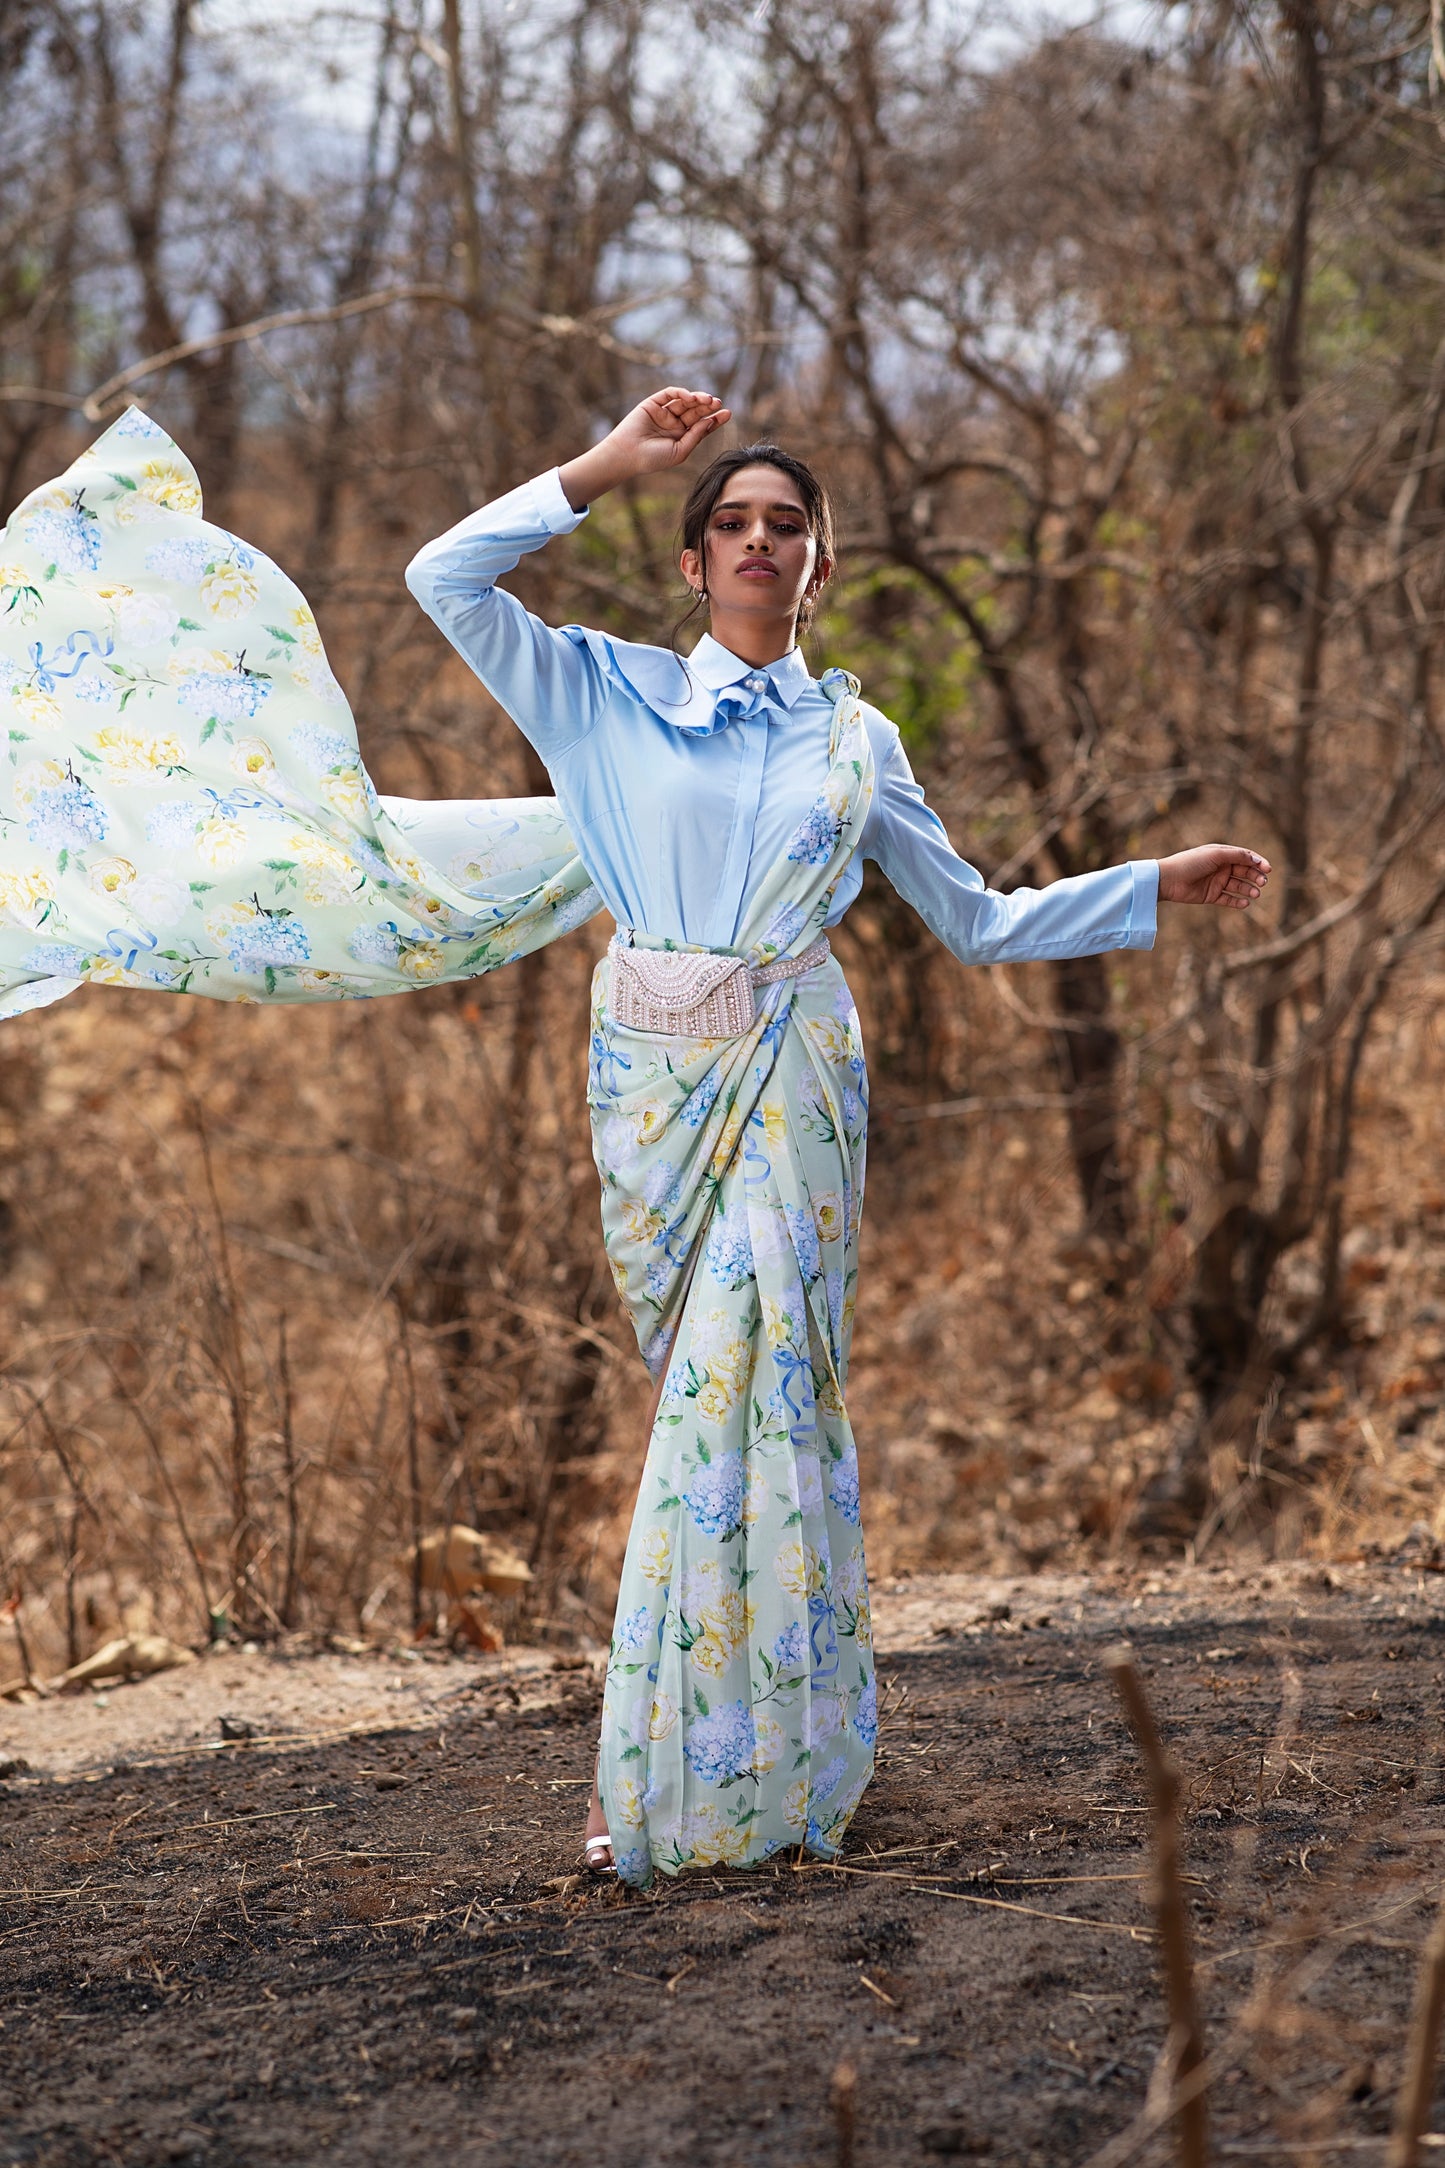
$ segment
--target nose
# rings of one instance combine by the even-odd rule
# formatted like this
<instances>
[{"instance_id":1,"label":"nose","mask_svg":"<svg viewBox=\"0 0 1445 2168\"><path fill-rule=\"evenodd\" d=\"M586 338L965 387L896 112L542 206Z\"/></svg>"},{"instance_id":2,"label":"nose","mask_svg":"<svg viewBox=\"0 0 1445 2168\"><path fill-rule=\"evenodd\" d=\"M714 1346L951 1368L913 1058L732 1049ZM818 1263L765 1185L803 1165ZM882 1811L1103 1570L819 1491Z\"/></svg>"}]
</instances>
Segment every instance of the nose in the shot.
<instances>
[{"instance_id":1,"label":"nose","mask_svg":"<svg viewBox=\"0 0 1445 2168\"><path fill-rule=\"evenodd\" d=\"M749 536L745 545L747 550L769 554L771 550L771 541L764 528Z\"/></svg>"}]
</instances>

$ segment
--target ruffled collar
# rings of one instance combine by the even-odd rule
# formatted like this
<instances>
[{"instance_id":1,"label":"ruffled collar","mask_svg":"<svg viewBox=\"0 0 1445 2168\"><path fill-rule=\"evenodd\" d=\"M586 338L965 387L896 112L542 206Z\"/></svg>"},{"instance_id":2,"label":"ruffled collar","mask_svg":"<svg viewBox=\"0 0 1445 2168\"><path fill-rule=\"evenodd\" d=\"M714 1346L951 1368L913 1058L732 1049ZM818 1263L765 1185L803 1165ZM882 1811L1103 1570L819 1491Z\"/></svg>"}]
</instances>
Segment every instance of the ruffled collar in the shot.
<instances>
[{"instance_id":1,"label":"ruffled collar","mask_svg":"<svg viewBox=\"0 0 1445 2168\"><path fill-rule=\"evenodd\" d=\"M561 628L566 638L589 648L602 668L659 718L688 735L710 735L739 720L750 720L765 712L773 722L785 723L804 695L816 685L797 646L774 663L761 667L750 665L705 633L686 662L671 650L647 644L624 642L609 635L575 625Z\"/></svg>"}]
</instances>

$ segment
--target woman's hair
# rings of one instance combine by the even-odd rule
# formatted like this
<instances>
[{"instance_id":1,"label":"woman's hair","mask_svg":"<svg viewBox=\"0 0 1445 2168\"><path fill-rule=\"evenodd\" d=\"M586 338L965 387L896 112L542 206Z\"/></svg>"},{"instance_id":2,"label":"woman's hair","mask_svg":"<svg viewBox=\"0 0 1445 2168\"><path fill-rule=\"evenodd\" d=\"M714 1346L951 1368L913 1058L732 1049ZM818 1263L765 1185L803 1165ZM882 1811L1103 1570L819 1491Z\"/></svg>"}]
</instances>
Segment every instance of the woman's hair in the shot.
<instances>
[{"instance_id":1,"label":"woman's hair","mask_svg":"<svg viewBox=\"0 0 1445 2168\"><path fill-rule=\"evenodd\" d=\"M729 480L742 469L756 465L771 465L794 483L799 492L818 557L833 559L835 547L832 507L826 487L806 462L770 443L756 443L725 452L714 459L698 478L683 508L681 547L696 552L703 569L703 586L673 629L672 644L707 599L707 530L714 510ZM796 626L800 638L808 632L816 607L817 587L803 599Z\"/></svg>"}]
</instances>

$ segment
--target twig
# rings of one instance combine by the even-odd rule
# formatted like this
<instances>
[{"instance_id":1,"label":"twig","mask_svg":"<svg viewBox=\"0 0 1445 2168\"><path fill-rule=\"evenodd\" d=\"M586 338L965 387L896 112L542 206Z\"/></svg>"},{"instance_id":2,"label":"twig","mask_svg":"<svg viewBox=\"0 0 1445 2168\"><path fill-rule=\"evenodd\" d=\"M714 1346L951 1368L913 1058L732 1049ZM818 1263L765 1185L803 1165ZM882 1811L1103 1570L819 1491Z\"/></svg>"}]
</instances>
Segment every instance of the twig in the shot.
<instances>
[{"instance_id":1,"label":"twig","mask_svg":"<svg viewBox=\"0 0 1445 2168\"><path fill-rule=\"evenodd\" d=\"M136 1831L126 1842L156 1841L186 1833L199 1832L205 1833L277 1819L316 1815L337 1810L335 1802L318 1806L268 1811L256 1814L206 1821L151 1830Z\"/></svg>"},{"instance_id":2,"label":"twig","mask_svg":"<svg viewBox=\"0 0 1445 2168\"><path fill-rule=\"evenodd\" d=\"M1171 2092L1184 2085L1204 2063L1203 2035L1197 2004L1180 1859L1177 1772L1165 1753L1131 1649L1123 1645L1109 1652L1105 1659L1148 1774L1152 1795L1155 1848L1155 1905L1163 1954L1170 2032L1178 2044L1170 2074ZM1207 2119L1203 2089L1179 2099L1177 2111L1179 2168L1207 2168Z\"/></svg>"},{"instance_id":3,"label":"twig","mask_svg":"<svg viewBox=\"0 0 1445 2168\"><path fill-rule=\"evenodd\" d=\"M837 2064L832 2077L831 2092L837 2143L837 2168L853 2168L856 2114L857 2070L846 2057Z\"/></svg>"},{"instance_id":4,"label":"twig","mask_svg":"<svg viewBox=\"0 0 1445 2168\"><path fill-rule=\"evenodd\" d=\"M14 1632L23 1676L17 1684L25 1690L37 1690L35 1677L21 1619L22 1593L18 1575L13 1584L12 1593L0 1607L0 1616L8 1617ZM15 1690L7 1687L7 1692Z\"/></svg>"},{"instance_id":5,"label":"twig","mask_svg":"<svg viewBox=\"0 0 1445 2168\"><path fill-rule=\"evenodd\" d=\"M818 1872L859 1875L867 1878L897 1880L912 1892L989 1909L997 1909L1058 1924L1071 1924L1102 1932L1122 1933L1134 1940L1146 1939L1146 1931L1128 1924L1083 1916L1060 1914L1023 1904L980 1896L971 1892L941 1888L892 1871L854 1867L835 1861L816 1861L795 1867L793 1871L804 1874Z\"/></svg>"},{"instance_id":6,"label":"twig","mask_svg":"<svg viewBox=\"0 0 1445 2168\"><path fill-rule=\"evenodd\" d=\"M1433 2097L1435 2068L1442 2018L1445 2014L1445 1899L1442 1904L1422 1955L1413 2008L1404 2074L1397 2100L1394 2123L1385 2168L1415 2168Z\"/></svg>"},{"instance_id":7,"label":"twig","mask_svg":"<svg viewBox=\"0 0 1445 2168\"><path fill-rule=\"evenodd\" d=\"M290 1372L286 1314L283 1309L278 1319L277 1376L279 1391L283 1474L285 1487L286 1547L283 1589L280 1611L281 1624L288 1630L294 1626L297 1601L300 1541L300 1519L298 1503L298 1476L295 1451L293 1391Z\"/></svg>"}]
</instances>

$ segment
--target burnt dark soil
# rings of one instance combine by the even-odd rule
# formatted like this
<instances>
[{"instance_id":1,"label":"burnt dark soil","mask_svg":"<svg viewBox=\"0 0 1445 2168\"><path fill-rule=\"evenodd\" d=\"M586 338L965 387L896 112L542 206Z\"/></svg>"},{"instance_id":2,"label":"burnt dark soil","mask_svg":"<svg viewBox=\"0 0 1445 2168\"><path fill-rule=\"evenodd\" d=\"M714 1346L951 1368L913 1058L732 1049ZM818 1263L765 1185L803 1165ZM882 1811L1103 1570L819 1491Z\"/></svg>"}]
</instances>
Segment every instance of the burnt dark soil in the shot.
<instances>
[{"instance_id":1,"label":"burnt dark soil","mask_svg":"<svg viewBox=\"0 0 1445 2168\"><path fill-rule=\"evenodd\" d=\"M1329 2158L1307 2141L1348 2138L1355 2159L1382 2152L1418 1956L1440 1885L1445 1606L1438 1581L1399 1572L1363 1580L1085 1594L1060 1613L935 1626L933 1641L883 1656L889 1714L879 1775L855 1823L842 1872L785 1861L752 1876L701 1877L647 1894L554 1881L572 1871L598 1705L593 1673L559 1667L525 1710L491 1677L455 1695L443 1723L307 1745L184 1750L68 1783L13 1769L0 1792L0 2163L82 2168L82 2164L549 2163L824 2168L838 2159L829 2084L842 2057L857 2067L857 2163L925 2163L948 2157L1053 2168L1082 2163L1140 2112L1165 2032L1145 1884L1148 1825L1136 1763L1100 1663L1127 1625L1186 1786L1185 1838L1203 2005L1218 2066L1210 2096L1217 2157ZM1168 2137L1154 2136L1132 2158L1163 2161Z\"/></svg>"}]
</instances>

